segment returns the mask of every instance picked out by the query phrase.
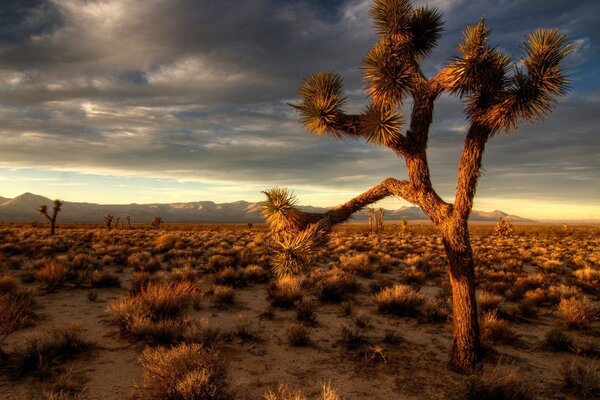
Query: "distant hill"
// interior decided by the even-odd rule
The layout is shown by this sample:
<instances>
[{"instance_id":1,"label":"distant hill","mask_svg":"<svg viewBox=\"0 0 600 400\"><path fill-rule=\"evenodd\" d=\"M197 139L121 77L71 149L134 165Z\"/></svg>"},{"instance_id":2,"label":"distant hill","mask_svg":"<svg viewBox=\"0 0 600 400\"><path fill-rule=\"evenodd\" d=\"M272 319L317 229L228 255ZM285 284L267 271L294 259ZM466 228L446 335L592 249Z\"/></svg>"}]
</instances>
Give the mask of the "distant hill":
<instances>
[{"instance_id":1,"label":"distant hill","mask_svg":"<svg viewBox=\"0 0 600 400\"><path fill-rule=\"evenodd\" d=\"M101 223L105 214L110 214L120 218L124 221L126 216L130 216L133 223L147 223L155 216L160 216L166 223L259 223L264 221L260 213L261 202L254 203L243 201L228 203L215 203L211 201L203 201L182 203L107 205L91 203L65 202L59 215L59 222L76 223ZM53 201L48 198L30 193L25 193L12 199L0 197L0 221L9 222L21 222L46 221L37 212L39 206L45 204L50 210ZM412 207L402 207L396 210L386 210L385 220L390 221L406 218L407 220L428 219L419 207ZM496 210L491 212L472 211L471 221L494 221L501 217L510 217L512 221L530 221L523 218L507 214L501 211ZM322 207L302 206L301 209L308 212L322 213L329 209ZM353 221L365 221L369 218L366 213L358 213L354 215Z\"/></svg>"}]
</instances>

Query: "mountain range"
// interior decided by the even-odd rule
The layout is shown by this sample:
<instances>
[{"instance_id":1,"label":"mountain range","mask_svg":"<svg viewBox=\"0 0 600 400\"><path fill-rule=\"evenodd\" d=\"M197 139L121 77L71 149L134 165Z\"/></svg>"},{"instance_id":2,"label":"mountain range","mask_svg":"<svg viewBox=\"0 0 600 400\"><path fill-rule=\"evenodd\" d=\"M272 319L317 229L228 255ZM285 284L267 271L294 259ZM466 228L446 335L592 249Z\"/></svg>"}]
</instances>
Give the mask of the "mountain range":
<instances>
[{"instance_id":1,"label":"mountain range","mask_svg":"<svg viewBox=\"0 0 600 400\"><path fill-rule=\"evenodd\" d=\"M130 216L132 223L149 223L154 216L160 216L165 223L260 223L264 221L260 213L262 202L253 203L244 201L238 201L230 203L215 203L211 201L202 201L181 203L108 205L82 202L71 202L65 200L57 221L68 223L102 223L104 215L109 214L124 221L126 216ZM25 193L12 199L0 196L0 222L21 222L46 221L43 217L37 213L39 206L47 205L50 212L53 200L42 196L30 193ZM405 218L409 220L423 220L427 218L419 207L404 207L394 210L385 210L385 221L391 221ZM501 217L508 217L513 221L530 221L501 211L483 212L474 210L471 215L471 221L495 221ZM330 208L307 206L300 206L303 211L319 213L325 212ZM368 219L367 213L356 213L352 221L363 221Z\"/></svg>"}]
</instances>

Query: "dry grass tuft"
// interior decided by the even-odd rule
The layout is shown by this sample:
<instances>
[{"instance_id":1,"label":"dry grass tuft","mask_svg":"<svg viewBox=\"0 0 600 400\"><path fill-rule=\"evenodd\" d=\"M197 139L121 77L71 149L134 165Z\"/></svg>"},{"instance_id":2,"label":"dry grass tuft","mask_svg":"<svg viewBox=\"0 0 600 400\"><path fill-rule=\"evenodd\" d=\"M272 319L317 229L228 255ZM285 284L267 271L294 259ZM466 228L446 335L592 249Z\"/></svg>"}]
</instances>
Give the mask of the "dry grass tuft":
<instances>
[{"instance_id":1,"label":"dry grass tuft","mask_svg":"<svg viewBox=\"0 0 600 400\"><path fill-rule=\"evenodd\" d=\"M342 255L339 259L340 263L340 267L343 271L354 274L364 277L371 277L375 271L375 266L369 262L369 258L367 254L361 253L362 254L348 255Z\"/></svg>"},{"instance_id":2,"label":"dry grass tuft","mask_svg":"<svg viewBox=\"0 0 600 400\"><path fill-rule=\"evenodd\" d=\"M534 398L533 391L529 385L522 379L518 371L512 368L502 367L498 365L493 368L488 368L479 376L472 377L468 383L467 399L472 400L528 400Z\"/></svg>"},{"instance_id":3,"label":"dry grass tuft","mask_svg":"<svg viewBox=\"0 0 600 400\"><path fill-rule=\"evenodd\" d=\"M600 398L600 362L596 359L594 360L575 358L571 361L562 363L562 369L565 389L569 392L574 394L581 398Z\"/></svg>"},{"instance_id":4,"label":"dry grass tuft","mask_svg":"<svg viewBox=\"0 0 600 400\"><path fill-rule=\"evenodd\" d=\"M488 311L482 315L480 323L481 335L481 340L485 342L486 341L494 343L496 342L507 341L515 338L515 336L511 329L508 321L499 318L496 311Z\"/></svg>"},{"instance_id":5,"label":"dry grass tuft","mask_svg":"<svg viewBox=\"0 0 600 400\"><path fill-rule=\"evenodd\" d=\"M312 280L314 284L314 289L319 300L329 302L341 302L350 298L352 295L360 290L360 286L355 277L338 269L333 269L325 273L321 272L312 275Z\"/></svg>"},{"instance_id":6,"label":"dry grass tuft","mask_svg":"<svg viewBox=\"0 0 600 400\"><path fill-rule=\"evenodd\" d=\"M307 346L310 340L307 328L303 324L295 322L290 325L286 330L286 335L289 342L292 346Z\"/></svg>"},{"instance_id":7,"label":"dry grass tuft","mask_svg":"<svg viewBox=\"0 0 600 400\"><path fill-rule=\"evenodd\" d=\"M35 305L35 301L33 295L27 290L15 279L7 275L0 275L0 344L11 334L18 329L22 328L30 324L35 316L33 309Z\"/></svg>"},{"instance_id":8,"label":"dry grass tuft","mask_svg":"<svg viewBox=\"0 0 600 400\"><path fill-rule=\"evenodd\" d=\"M301 391L292 389L285 385L280 385L276 391L269 390L264 396L264 400L308 400L307 398ZM336 391L329 383L322 385L322 390L318 400L343 400L340 396Z\"/></svg>"},{"instance_id":9,"label":"dry grass tuft","mask_svg":"<svg viewBox=\"0 0 600 400\"><path fill-rule=\"evenodd\" d=\"M137 400L215 400L228 398L225 391L227 385L226 370L220 355L215 349L203 347L197 344L182 344L171 348L146 348L142 355L141 363L144 370L143 385L134 387L130 398Z\"/></svg>"},{"instance_id":10,"label":"dry grass tuft","mask_svg":"<svg viewBox=\"0 0 600 400\"><path fill-rule=\"evenodd\" d=\"M558 313L564 320L568 328L582 329L588 327L595 318L593 308L587 296L582 298L563 298L560 302L557 308Z\"/></svg>"},{"instance_id":11,"label":"dry grass tuft","mask_svg":"<svg viewBox=\"0 0 600 400\"><path fill-rule=\"evenodd\" d=\"M108 313L113 323L118 326L123 334L129 335L139 338L145 338L160 343L168 343L178 340L186 329L187 321L183 318L191 306L196 296L196 286L187 281L156 284L150 284L143 286L139 293L135 293L120 299L110 304L108 308Z\"/></svg>"},{"instance_id":12,"label":"dry grass tuft","mask_svg":"<svg viewBox=\"0 0 600 400\"><path fill-rule=\"evenodd\" d=\"M234 289L228 286L220 285L213 285L212 291L213 295L213 303L217 308L221 308L225 307L234 303L235 299L235 294Z\"/></svg>"},{"instance_id":13,"label":"dry grass tuft","mask_svg":"<svg viewBox=\"0 0 600 400\"><path fill-rule=\"evenodd\" d=\"M291 275L285 275L271 282L268 288L268 294L272 304L274 307L288 308L292 307L296 301L302 298L301 279Z\"/></svg>"},{"instance_id":14,"label":"dry grass tuft","mask_svg":"<svg viewBox=\"0 0 600 400\"><path fill-rule=\"evenodd\" d=\"M61 262L57 260L47 260L42 267L35 272L35 278L43 284L46 290L53 291L63 286L67 280L69 275L69 269Z\"/></svg>"},{"instance_id":15,"label":"dry grass tuft","mask_svg":"<svg viewBox=\"0 0 600 400\"><path fill-rule=\"evenodd\" d=\"M374 300L377 305L380 312L389 313L401 316L414 316L418 314L421 306L424 302L424 295L407 285L399 284L389 288L386 288L374 295Z\"/></svg>"},{"instance_id":16,"label":"dry grass tuft","mask_svg":"<svg viewBox=\"0 0 600 400\"><path fill-rule=\"evenodd\" d=\"M8 354L8 359L7 368L10 375L16 378L20 378L29 375L35 375L42 379L48 377L51 373L53 368L57 364L74 358L78 355L89 351L94 346L85 337L81 328L75 324L55 328L46 334L31 338L26 339L24 343L17 347Z\"/></svg>"}]
</instances>

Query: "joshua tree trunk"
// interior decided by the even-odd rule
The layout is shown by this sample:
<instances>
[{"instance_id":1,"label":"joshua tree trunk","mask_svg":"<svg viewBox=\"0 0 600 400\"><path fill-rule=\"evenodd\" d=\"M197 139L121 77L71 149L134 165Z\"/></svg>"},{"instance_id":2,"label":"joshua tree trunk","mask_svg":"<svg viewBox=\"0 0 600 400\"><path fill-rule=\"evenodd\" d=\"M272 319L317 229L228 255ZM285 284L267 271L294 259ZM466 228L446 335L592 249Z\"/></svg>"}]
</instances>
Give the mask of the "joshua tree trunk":
<instances>
[{"instance_id":1,"label":"joshua tree trunk","mask_svg":"<svg viewBox=\"0 0 600 400\"><path fill-rule=\"evenodd\" d=\"M449 265L449 274L452 291L454 343L450 363L453 370L465 373L473 373L479 367L481 355L479 337L479 326L477 316L477 310L475 294L475 283L473 254L470 242L467 221L463 220L451 225L448 229L442 231L443 242Z\"/></svg>"}]
</instances>

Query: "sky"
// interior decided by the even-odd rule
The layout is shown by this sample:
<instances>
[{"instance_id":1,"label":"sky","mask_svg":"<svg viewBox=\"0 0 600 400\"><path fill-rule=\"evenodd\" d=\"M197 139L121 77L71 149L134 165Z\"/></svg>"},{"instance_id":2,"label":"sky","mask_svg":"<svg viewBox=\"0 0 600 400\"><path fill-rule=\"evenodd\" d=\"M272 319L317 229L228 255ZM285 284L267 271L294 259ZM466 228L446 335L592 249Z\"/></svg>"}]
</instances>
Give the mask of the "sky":
<instances>
[{"instance_id":1,"label":"sky","mask_svg":"<svg viewBox=\"0 0 600 400\"><path fill-rule=\"evenodd\" d=\"M297 90L303 79L316 71L337 71L343 74L349 112L359 112L367 103L359 68L362 58L377 40L368 15L368 0L0 0L0 196L11 198L29 192L66 200L116 204L211 200L217 202L263 200L261 191L277 185L293 188L302 205L333 206L346 201L388 177L407 178L403 161L388 149L353 140L343 141L310 135L303 130L296 112L285 103L297 102ZM497 135L488 142L474 208L482 211L500 210L525 217L541 219L600 219L600 24L600 2L596 0L432 0L413 3L437 7L444 15L445 29L436 49L421 65L426 76L433 76L455 52L465 26L478 22L482 14L492 29L492 44L516 56L522 55L519 46L527 33L541 27L557 27L567 34L577 48L563 63L572 82L570 92L558 102L553 113L543 122L521 125L514 133ZM453 201L459 152L468 126L459 99L444 95L437 100L428 153L434 187L445 200ZM395 209L409 204L396 198L380 201L379 206Z\"/></svg>"}]
</instances>

